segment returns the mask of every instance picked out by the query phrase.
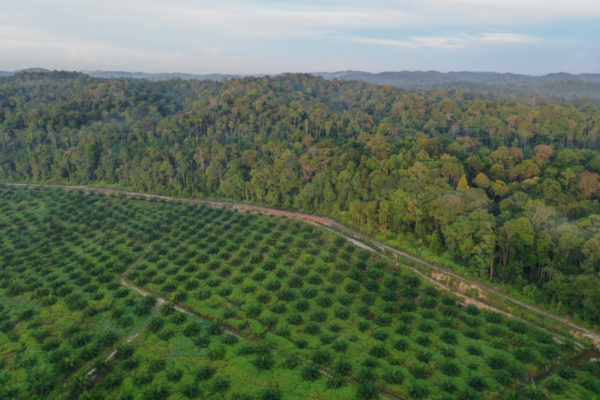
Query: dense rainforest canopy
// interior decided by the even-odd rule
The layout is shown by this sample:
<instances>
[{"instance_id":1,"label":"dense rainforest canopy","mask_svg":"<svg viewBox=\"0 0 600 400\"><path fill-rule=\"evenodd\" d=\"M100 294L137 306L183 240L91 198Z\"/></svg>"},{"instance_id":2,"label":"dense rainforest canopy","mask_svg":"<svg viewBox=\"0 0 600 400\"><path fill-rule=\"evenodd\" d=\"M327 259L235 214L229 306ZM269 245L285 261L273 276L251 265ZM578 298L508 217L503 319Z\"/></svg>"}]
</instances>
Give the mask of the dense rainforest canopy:
<instances>
[{"instance_id":1,"label":"dense rainforest canopy","mask_svg":"<svg viewBox=\"0 0 600 400\"><path fill-rule=\"evenodd\" d=\"M0 179L7 181L43 181L118 185L142 191L229 198L329 215L367 231L385 234L388 239L412 244L460 264L481 277L514 285L533 299L597 324L600 320L600 206L600 154L600 109L590 105L532 99L521 103L478 94L449 91L410 91L349 81L329 81L309 75L235 79L222 82L170 80L160 82L98 79L75 73L54 72L48 73L23 73L0 79Z\"/></svg>"}]
</instances>

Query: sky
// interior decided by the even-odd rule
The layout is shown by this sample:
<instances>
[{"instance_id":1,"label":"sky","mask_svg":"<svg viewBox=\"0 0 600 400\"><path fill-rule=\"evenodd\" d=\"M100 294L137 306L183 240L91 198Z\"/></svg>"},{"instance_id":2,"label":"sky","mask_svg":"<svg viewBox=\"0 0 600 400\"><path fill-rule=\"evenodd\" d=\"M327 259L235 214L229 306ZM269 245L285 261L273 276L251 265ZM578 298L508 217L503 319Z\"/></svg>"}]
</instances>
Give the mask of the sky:
<instances>
[{"instance_id":1,"label":"sky","mask_svg":"<svg viewBox=\"0 0 600 400\"><path fill-rule=\"evenodd\" d=\"M6 0L0 13L0 70L9 71L32 67L66 70L114 70L152 72L267 74L286 72L327 72L353 69L373 72L413 70L516 72L536 75L555 72L600 73L600 0L339 0L270 1L188 0Z\"/></svg>"}]
</instances>

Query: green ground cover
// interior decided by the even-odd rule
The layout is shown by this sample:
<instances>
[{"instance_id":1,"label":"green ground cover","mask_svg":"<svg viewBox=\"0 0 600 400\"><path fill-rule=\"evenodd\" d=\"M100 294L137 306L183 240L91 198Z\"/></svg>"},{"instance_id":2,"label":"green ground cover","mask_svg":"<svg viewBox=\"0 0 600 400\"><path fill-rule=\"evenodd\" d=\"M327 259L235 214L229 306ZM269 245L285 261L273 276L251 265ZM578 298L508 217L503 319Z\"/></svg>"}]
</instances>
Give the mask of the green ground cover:
<instances>
[{"instance_id":1,"label":"green ground cover","mask_svg":"<svg viewBox=\"0 0 600 400\"><path fill-rule=\"evenodd\" d=\"M530 384L524 388L524 394L529 398L534 398L554 400L583 399L596 400L600 398L600 364L595 353L592 358L582 360L576 363L571 363L562 366L555 370L548 376L534 384Z\"/></svg>"},{"instance_id":2,"label":"green ground cover","mask_svg":"<svg viewBox=\"0 0 600 400\"><path fill-rule=\"evenodd\" d=\"M146 323L152 314L152 306L119 284L119 276L138 254L133 241L117 233L114 226L88 226L77 221L75 214L69 215L81 201L88 200L81 193L37 192L1 189L0 220L0 398L49 398L60 392L64 383L74 373L95 360L107 355L107 349L133 333ZM57 211L62 211L61 218L56 215Z\"/></svg>"},{"instance_id":3,"label":"green ground cover","mask_svg":"<svg viewBox=\"0 0 600 400\"><path fill-rule=\"evenodd\" d=\"M4 398L27 398L33 394L41 398L107 398L316 399L375 398L378 394L390 398L472 399L525 395L519 388L548 364L576 353L571 342L557 342L551 335L531 325L471 306L463 308L450 293L436 290L406 269L399 269L389 261L351 245L342 238L323 229L284 218L243 213L204 205L70 192L59 189L18 189L1 187L0 204L0 382ZM195 315L180 313L167 304L157 311L152 302L120 284L121 275L127 282L183 307ZM113 359L104 361L112 349L119 349ZM126 345L126 339L139 330L138 336ZM560 396L579 392L566 390Z\"/></svg>"},{"instance_id":4,"label":"green ground cover","mask_svg":"<svg viewBox=\"0 0 600 400\"><path fill-rule=\"evenodd\" d=\"M302 381L298 361L275 354L264 344L250 343L224 331L220 324L212 323L200 318L178 312L164 305L160 314L152 319L145 331L121 353L125 355L105 363L97 379L84 378L71 388L72 393L79 395L84 391L91 398L150 399L185 399L189 398L212 399L300 399L313 397L326 399L354 398L354 390L350 385L340 389L332 388L325 380L315 384ZM265 368L264 365L274 365L278 368Z\"/></svg>"},{"instance_id":5,"label":"green ground cover","mask_svg":"<svg viewBox=\"0 0 600 400\"><path fill-rule=\"evenodd\" d=\"M181 205L163 204L56 190L2 189L0 195L0 399L136 398L240 398L305 398L313 395L323 399L351 398L355 390L351 385L336 389L324 379L317 383L302 381L299 360L283 358L261 343L244 341L225 333L222 325L182 313L164 305L158 314L153 306L157 298L142 296L120 284L120 277L128 267L152 256L145 246L161 238L154 226L143 227L138 223L150 218L157 209L178 210ZM257 367L263 358L265 365L277 365L277 369ZM112 360L106 357L117 349ZM129 344L127 339L139 332Z\"/></svg>"}]
</instances>

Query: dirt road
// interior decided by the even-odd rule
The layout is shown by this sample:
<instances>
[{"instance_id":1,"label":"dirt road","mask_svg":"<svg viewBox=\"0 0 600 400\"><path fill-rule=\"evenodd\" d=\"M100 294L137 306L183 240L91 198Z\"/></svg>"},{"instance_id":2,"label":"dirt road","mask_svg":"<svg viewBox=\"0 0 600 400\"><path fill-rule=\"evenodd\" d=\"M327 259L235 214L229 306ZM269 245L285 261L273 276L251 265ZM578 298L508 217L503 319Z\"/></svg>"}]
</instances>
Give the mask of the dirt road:
<instances>
[{"instance_id":1,"label":"dirt road","mask_svg":"<svg viewBox=\"0 0 600 400\"><path fill-rule=\"evenodd\" d=\"M364 249L376 252L389 258L386 253L408 258L429 268L433 271L432 276L428 276L417 268L406 264L401 264L439 287L453 292L460 297L467 303L494 310L515 317L509 310L501 310L469 295L470 291L476 290L480 298L493 295L515 306L521 307L555 321L568 326L574 336L588 339L594 343L596 347L600 348L600 334L582 326L564 317L558 316L505 294L498 290L473 280L461 276L452 271L418 258L402 251L395 249L330 218L299 212L278 209L245 203L184 198L96 187L52 184L37 184L5 183L5 185L19 187L37 187L60 188L67 190L82 190L86 192L97 192L109 194L120 194L128 196L139 196L158 199L198 204L205 204L215 207L227 207L235 210L287 217L323 227L331 231L341 235L354 244ZM457 282L460 290L449 285L450 281Z\"/></svg>"}]
</instances>

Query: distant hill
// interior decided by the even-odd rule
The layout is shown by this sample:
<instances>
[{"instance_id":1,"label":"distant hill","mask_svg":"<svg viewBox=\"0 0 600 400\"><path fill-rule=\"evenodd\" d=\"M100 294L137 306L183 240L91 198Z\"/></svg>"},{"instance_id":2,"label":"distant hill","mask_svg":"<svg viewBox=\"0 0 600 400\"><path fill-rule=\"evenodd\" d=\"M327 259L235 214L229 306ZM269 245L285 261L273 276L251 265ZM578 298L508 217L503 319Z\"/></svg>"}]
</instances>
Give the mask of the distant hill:
<instances>
[{"instance_id":1,"label":"distant hill","mask_svg":"<svg viewBox=\"0 0 600 400\"><path fill-rule=\"evenodd\" d=\"M465 91L509 97L522 98L538 97L555 98L568 100L589 99L600 101L600 74L583 74L555 73L538 76L508 73L459 71L445 73L437 71L404 71L375 73L348 70L333 72L319 72L311 74L329 80L335 79L360 81L372 84L379 84L390 85L406 89ZM120 71L84 70L80 72L94 78L114 79L142 79L152 81L159 81L172 79L221 81L229 79L241 78L246 75L224 74L151 73ZM22 72L49 72L42 68L30 68L17 71L7 72L0 71L0 76L9 76ZM265 76L263 73L251 76Z\"/></svg>"},{"instance_id":2,"label":"distant hill","mask_svg":"<svg viewBox=\"0 0 600 400\"><path fill-rule=\"evenodd\" d=\"M428 88L434 85L444 83L470 82L475 83L482 83L490 85L505 84L542 83L566 81L600 82L600 74L580 74L576 75L565 73L555 73L538 76L508 73L484 72L471 72L467 71L442 73L438 71L407 71L372 73L361 71L351 71L344 71L315 73L315 75L321 76L327 79L334 79L357 80L379 84L389 84L397 86L420 88Z\"/></svg>"},{"instance_id":3,"label":"distant hill","mask_svg":"<svg viewBox=\"0 0 600 400\"><path fill-rule=\"evenodd\" d=\"M118 79L122 78L127 79L143 79L153 81L159 81L172 79L193 80L201 80L221 81L226 79L230 79L243 77L242 75L224 74L196 74L174 73L149 73L139 72L117 71L104 71L98 70L92 71L86 70L78 71L93 78ZM19 73L30 73L51 72L50 70L42 68L28 68L14 71L0 71L0 76L12 76Z\"/></svg>"},{"instance_id":4,"label":"distant hill","mask_svg":"<svg viewBox=\"0 0 600 400\"><path fill-rule=\"evenodd\" d=\"M0 71L0 76L12 76L18 73L43 73L50 72L52 71L44 68L39 68L33 67L35 68L30 68L12 71Z\"/></svg>"},{"instance_id":5,"label":"distant hill","mask_svg":"<svg viewBox=\"0 0 600 400\"><path fill-rule=\"evenodd\" d=\"M600 100L600 74L583 74L555 73L539 76L509 73L460 71L443 73L438 71L406 71L373 73L352 70L346 71L316 73L312 74L329 80L336 79L361 81L373 84L385 84L407 89L471 91L481 93L522 98L536 96L556 98L563 98L569 100L588 98ZM158 81L171 79L219 81L243 77L243 75L225 74L148 73L120 71L80 71L92 77L111 79L117 78L136 79L144 79L152 81Z\"/></svg>"},{"instance_id":6,"label":"distant hill","mask_svg":"<svg viewBox=\"0 0 600 400\"><path fill-rule=\"evenodd\" d=\"M35 67L31 68L28 68L15 71L14 72L14 73L25 72L31 72L40 73L51 72L51 70L43 68Z\"/></svg>"},{"instance_id":7,"label":"distant hill","mask_svg":"<svg viewBox=\"0 0 600 400\"><path fill-rule=\"evenodd\" d=\"M152 81L157 81L173 79L192 80L204 80L221 81L223 80L241 77L241 75L221 74L196 74L174 73L148 73L138 72L116 71L102 71L98 70L94 71L89 71L85 70L81 72L92 77L111 79L117 78L136 79L144 79Z\"/></svg>"},{"instance_id":8,"label":"distant hill","mask_svg":"<svg viewBox=\"0 0 600 400\"><path fill-rule=\"evenodd\" d=\"M539 76L506 73L484 72L471 72L465 71L444 73L436 71L408 71L373 73L361 71L340 71L334 72L314 73L326 79L358 80L373 84L382 84L391 85L407 89L434 89L472 91L500 95L521 97L534 95L539 96L571 99L590 98L600 100L600 74L581 74L555 73Z\"/></svg>"}]
</instances>

